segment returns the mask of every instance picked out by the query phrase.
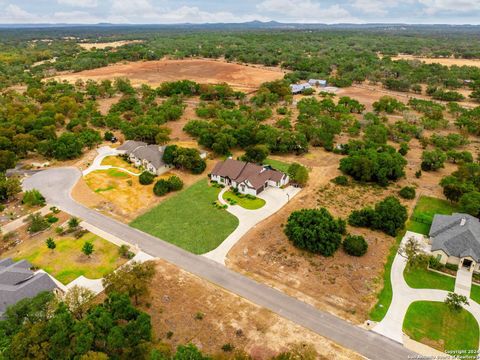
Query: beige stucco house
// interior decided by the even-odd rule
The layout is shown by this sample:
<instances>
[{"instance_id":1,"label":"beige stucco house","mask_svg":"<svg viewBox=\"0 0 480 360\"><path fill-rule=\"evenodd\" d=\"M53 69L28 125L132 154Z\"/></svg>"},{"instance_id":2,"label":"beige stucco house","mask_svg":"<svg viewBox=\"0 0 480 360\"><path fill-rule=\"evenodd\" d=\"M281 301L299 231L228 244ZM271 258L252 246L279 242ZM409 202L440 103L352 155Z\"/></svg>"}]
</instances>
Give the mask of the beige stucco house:
<instances>
[{"instance_id":1,"label":"beige stucco house","mask_svg":"<svg viewBox=\"0 0 480 360\"><path fill-rule=\"evenodd\" d=\"M156 145L149 145L143 142L129 140L116 149L120 155L121 154L127 155L132 164L139 168L141 167L153 174L160 175L167 171L172 167L163 162L164 147Z\"/></svg>"},{"instance_id":2,"label":"beige stucco house","mask_svg":"<svg viewBox=\"0 0 480 360\"><path fill-rule=\"evenodd\" d=\"M430 238L431 250L432 255L438 258L442 264L450 263L467 268L471 271L480 272L480 223L479 219L470 215L461 213L455 213L451 215L435 215L429 234Z\"/></svg>"}]
</instances>

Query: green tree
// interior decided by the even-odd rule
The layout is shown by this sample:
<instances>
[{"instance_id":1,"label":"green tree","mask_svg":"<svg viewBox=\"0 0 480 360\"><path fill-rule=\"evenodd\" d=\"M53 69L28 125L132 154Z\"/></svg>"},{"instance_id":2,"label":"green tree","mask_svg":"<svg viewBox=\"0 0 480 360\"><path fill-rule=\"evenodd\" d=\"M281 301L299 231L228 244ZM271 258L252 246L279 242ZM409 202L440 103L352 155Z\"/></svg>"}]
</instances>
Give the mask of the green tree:
<instances>
[{"instance_id":1,"label":"green tree","mask_svg":"<svg viewBox=\"0 0 480 360\"><path fill-rule=\"evenodd\" d=\"M308 181L309 176L308 169L302 165L297 163L292 163L289 167L287 171L291 181L301 186L305 186Z\"/></svg>"},{"instance_id":2,"label":"green tree","mask_svg":"<svg viewBox=\"0 0 480 360\"><path fill-rule=\"evenodd\" d=\"M138 304L140 298L145 296L149 293L149 289L156 272L154 262L148 261L143 263L129 263L116 270L116 271L106 275L103 280L103 285L107 294L114 293L123 293L134 299L136 305Z\"/></svg>"},{"instance_id":3,"label":"green tree","mask_svg":"<svg viewBox=\"0 0 480 360\"><path fill-rule=\"evenodd\" d=\"M444 151L438 150L434 150L432 151L423 151L422 156L421 169L424 171L435 171L439 169L444 167L444 162L446 161L447 157Z\"/></svg>"},{"instance_id":4,"label":"green tree","mask_svg":"<svg viewBox=\"0 0 480 360\"><path fill-rule=\"evenodd\" d=\"M269 154L269 150L267 146L259 144L260 145L257 145L251 146L246 149L245 153L242 157L242 160L245 161L255 163L261 163L267 158Z\"/></svg>"},{"instance_id":5,"label":"green tree","mask_svg":"<svg viewBox=\"0 0 480 360\"><path fill-rule=\"evenodd\" d=\"M71 217L68 222L68 226L70 230L74 230L77 229L80 224L80 220L76 217Z\"/></svg>"},{"instance_id":6,"label":"green tree","mask_svg":"<svg viewBox=\"0 0 480 360\"><path fill-rule=\"evenodd\" d=\"M46 239L46 244L48 248L49 249L53 251L56 247L56 244L53 238L51 237L50 237Z\"/></svg>"},{"instance_id":7,"label":"green tree","mask_svg":"<svg viewBox=\"0 0 480 360\"><path fill-rule=\"evenodd\" d=\"M399 192L399 194L402 198L407 199L414 199L416 195L416 191L414 187L408 186L404 186Z\"/></svg>"},{"instance_id":8,"label":"green tree","mask_svg":"<svg viewBox=\"0 0 480 360\"><path fill-rule=\"evenodd\" d=\"M45 199L41 193L37 190L35 189L31 189L33 190L29 190L25 191L22 199L22 203L29 206L44 206L45 204Z\"/></svg>"},{"instance_id":9,"label":"green tree","mask_svg":"<svg viewBox=\"0 0 480 360\"><path fill-rule=\"evenodd\" d=\"M157 181L154 186L153 191L156 196L163 196L167 194L170 190L170 185L168 181L169 180L161 179Z\"/></svg>"},{"instance_id":10,"label":"green tree","mask_svg":"<svg viewBox=\"0 0 480 360\"><path fill-rule=\"evenodd\" d=\"M34 233L42 231L48 228L49 224L47 220L39 213L36 213L29 215L28 220L29 223L28 230L30 233Z\"/></svg>"},{"instance_id":11,"label":"green tree","mask_svg":"<svg viewBox=\"0 0 480 360\"><path fill-rule=\"evenodd\" d=\"M464 305L469 305L469 303L467 297L453 292L450 292L447 296L444 302L448 306L451 311L457 312L461 311Z\"/></svg>"},{"instance_id":12,"label":"green tree","mask_svg":"<svg viewBox=\"0 0 480 360\"><path fill-rule=\"evenodd\" d=\"M0 173L4 173L7 169L14 168L16 164L17 160L15 153L9 150L0 150Z\"/></svg>"},{"instance_id":13,"label":"green tree","mask_svg":"<svg viewBox=\"0 0 480 360\"><path fill-rule=\"evenodd\" d=\"M86 241L83 246L82 249L82 251L86 256L90 258L90 257L94 251L94 246L92 242L88 241Z\"/></svg>"},{"instance_id":14,"label":"green tree","mask_svg":"<svg viewBox=\"0 0 480 360\"><path fill-rule=\"evenodd\" d=\"M9 200L22 191L21 184L18 178L16 177L6 177L4 174L0 173L0 202L8 201Z\"/></svg>"},{"instance_id":15,"label":"green tree","mask_svg":"<svg viewBox=\"0 0 480 360\"><path fill-rule=\"evenodd\" d=\"M345 222L340 219L336 219L324 208L318 209L303 209L298 211L294 211L289 217L285 229L285 233L289 239L296 247L326 256L332 256L341 244L342 236L345 232Z\"/></svg>"},{"instance_id":16,"label":"green tree","mask_svg":"<svg viewBox=\"0 0 480 360\"><path fill-rule=\"evenodd\" d=\"M367 252L368 248L368 244L364 238L365 237L352 235L348 234L345 238L343 242L343 248L347 254L354 256L362 256Z\"/></svg>"},{"instance_id":17,"label":"green tree","mask_svg":"<svg viewBox=\"0 0 480 360\"><path fill-rule=\"evenodd\" d=\"M152 184L155 179L155 175L151 173L148 171L144 171L140 174L139 179L139 183L143 185L147 185Z\"/></svg>"},{"instance_id":18,"label":"green tree","mask_svg":"<svg viewBox=\"0 0 480 360\"><path fill-rule=\"evenodd\" d=\"M465 212L471 215L476 217L480 217L480 192L476 191L472 191L464 194L460 197L459 201L459 205L463 212Z\"/></svg>"}]
</instances>

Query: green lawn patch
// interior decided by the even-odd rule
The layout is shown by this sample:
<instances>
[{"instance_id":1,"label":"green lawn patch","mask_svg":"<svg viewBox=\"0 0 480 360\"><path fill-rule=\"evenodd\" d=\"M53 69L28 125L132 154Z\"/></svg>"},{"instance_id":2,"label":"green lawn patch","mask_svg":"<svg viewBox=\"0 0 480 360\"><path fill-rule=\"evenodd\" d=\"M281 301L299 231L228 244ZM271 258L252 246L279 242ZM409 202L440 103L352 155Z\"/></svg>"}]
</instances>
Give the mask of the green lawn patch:
<instances>
[{"instance_id":1,"label":"green lawn patch","mask_svg":"<svg viewBox=\"0 0 480 360\"><path fill-rule=\"evenodd\" d=\"M403 328L406 334L414 340L435 348L443 352L447 351L462 350L477 350L479 345L479 326L473 315L463 309L458 312L452 312L444 302L437 302L419 301L411 304L404 319Z\"/></svg>"},{"instance_id":2,"label":"green lawn patch","mask_svg":"<svg viewBox=\"0 0 480 360\"><path fill-rule=\"evenodd\" d=\"M202 254L214 249L224 241L235 229L239 223L238 218L224 210L216 208L212 203L216 201L221 189L209 186L206 178L196 183L163 202L145 214L135 219L130 225L141 230L178 246L195 254Z\"/></svg>"},{"instance_id":3,"label":"green lawn patch","mask_svg":"<svg viewBox=\"0 0 480 360\"><path fill-rule=\"evenodd\" d=\"M122 171L112 168L107 170L107 174L112 177L119 178L126 178L130 175Z\"/></svg>"},{"instance_id":4,"label":"green lawn patch","mask_svg":"<svg viewBox=\"0 0 480 360\"><path fill-rule=\"evenodd\" d=\"M391 303L393 294L392 289L391 279L390 275L393 262L398 250L399 245L405 233L403 230L395 239L395 243L390 249L384 269L383 276L383 287L377 297L377 302L371 311L369 315L370 319L378 322L382 320L386 314ZM408 228L408 221L407 226Z\"/></svg>"},{"instance_id":5,"label":"green lawn patch","mask_svg":"<svg viewBox=\"0 0 480 360\"><path fill-rule=\"evenodd\" d=\"M26 259L35 266L47 272L65 285L82 275L90 279L100 279L127 261L119 256L117 246L91 233L88 233L78 239L67 237L55 238L56 247L53 251L47 248L46 244L42 241L35 244L25 244L25 246L19 248L19 253L15 255L15 261ZM92 242L94 246L94 252L89 259L81 250L86 241Z\"/></svg>"},{"instance_id":6,"label":"green lawn patch","mask_svg":"<svg viewBox=\"0 0 480 360\"><path fill-rule=\"evenodd\" d=\"M105 188L99 188L94 191L97 193L109 191L114 189L116 188L112 185L109 186Z\"/></svg>"},{"instance_id":7,"label":"green lawn patch","mask_svg":"<svg viewBox=\"0 0 480 360\"><path fill-rule=\"evenodd\" d=\"M282 172L287 173L288 171L288 169L291 164L287 163L281 161L268 158L262 162L265 165L269 165L273 168Z\"/></svg>"},{"instance_id":8,"label":"green lawn patch","mask_svg":"<svg viewBox=\"0 0 480 360\"><path fill-rule=\"evenodd\" d=\"M451 215L454 212L458 211L458 208L453 204L446 200L425 196L421 196L418 200L411 217L409 226L411 227L408 230L427 235L429 231L435 214Z\"/></svg>"},{"instance_id":9,"label":"green lawn patch","mask_svg":"<svg viewBox=\"0 0 480 360\"><path fill-rule=\"evenodd\" d=\"M420 289L436 289L448 291L453 293L455 286L455 278L444 275L437 273L424 268L415 268L410 270L406 269L404 272L404 277L408 285L413 288Z\"/></svg>"},{"instance_id":10,"label":"green lawn patch","mask_svg":"<svg viewBox=\"0 0 480 360\"><path fill-rule=\"evenodd\" d=\"M223 199L228 202L230 201L228 200L233 200L236 204L234 205L238 205L246 209L251 210L255 210L263 207L266 203L263 199L256 197L254 199L248 198L244 195L237 195L231 191L226 191L223 195Z\"/></svg>"},{"instance_id":11,"label":"green lawn patch","mask_svg":"<svg viewBox=\"0 0 480 360\"><path fill-rule=\"evenodd\" d=\"M476 285L472 283L470 298L474 301L480 304L480 285Z\"/></svg>"}]
</instances>

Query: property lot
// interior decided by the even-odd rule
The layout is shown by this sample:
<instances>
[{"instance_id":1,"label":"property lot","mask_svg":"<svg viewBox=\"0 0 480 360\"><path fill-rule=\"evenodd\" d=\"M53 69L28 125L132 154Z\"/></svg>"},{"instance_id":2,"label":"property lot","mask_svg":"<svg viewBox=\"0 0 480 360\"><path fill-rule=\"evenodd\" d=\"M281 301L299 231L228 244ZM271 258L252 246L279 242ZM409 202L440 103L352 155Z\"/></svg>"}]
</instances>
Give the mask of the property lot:
<instances>
[{"instance_id":1,"label":"property lot","mask_svg":"<svg viewBox=\"0 0 480 360\"><path fill-rule=\"evenodd\" d=\"M167 81L190 80L205 84L210 84L227 83L236 89L246 91L258 88L261 83L283 78L284 74L280 69L267 69L212 60L190 59L188 60L168 60L137 62L117 64L101 68L57 76L55 79L66 80L72 83L79 79L91 79L96 81L121 77L128 77L133 85L147 84L155 86Z\"/></svg>"},{"instance_id":2,"label":"property lot","mask_svg":"<svg viewBox=\"0 0 480 360\"><path fill-rule=\"evenodd\" d=\"M434 215L437 214L450 215L458 210L456 206L449 201L432 197L425 196L421 196L418 201L415 207L409 223L409 230L415 232L423 234L428 235L433 219Z\"/></svg>"},{"instance_id":3,"label":"property lot","mask_svg":"<svg viewBox=\"0 0 480 360\"><path fill-rule=\"evenodd\" d=\"M217 199L220 189L208 185L207 179L203 179L177 194L175 194L148 212L135 219L130 225L143 231L197 254L202 254L214 249L238 226L238 219L223 209L217 209L213 204Z\"/></svg>"},{"instance_id":4,"label":"property lot","mask_svg":"<svg viewBox=\"0 0 480 360\"><path fill-rule=\"evenodd\" d=\"M206 352L212 354L222 353L221 347L225 344L231 344L237 349L242 349L256 359L266 359L299 343L313 346L318 353L317 359L357 360L363 357L278 316L189 273L182 270L164 261L157 261L157 271L153 283L157 285L151 288L150 295L145 301L150 305L144 309L152 318L154 336L163 342L174 347L186 343L193 343Z\"/></svg>"},{"instance_id":5,"label":"property lot","mask_svg":"<svg viewBox=\"0 0 480 360\"><path fill-rule=\"evenodd\" d=\"M35 267L42 269L50 274L64 284L67 284L76 278L82 275L91 279L97 279L102 277L127 261L118 255L118 247L107 241L91 233L85 233L78 239L73 236L73 234L57 235L55 231L55 224L48 230L32 236L27 233L25 226L15 231L20 240L19 244L2 254L2 258L7 257L11 257L16 261L25 259L32 263ZM82 253L82 247L86 241L93 243L94 251L92 255L88 257ZM56 248L53 251L48 248L45 242L48 237L53 238L56 244ZM60 219L59 223L64 221L69 218L66 214L62 213L56 216Z\"/></svg>"}]
</instances>

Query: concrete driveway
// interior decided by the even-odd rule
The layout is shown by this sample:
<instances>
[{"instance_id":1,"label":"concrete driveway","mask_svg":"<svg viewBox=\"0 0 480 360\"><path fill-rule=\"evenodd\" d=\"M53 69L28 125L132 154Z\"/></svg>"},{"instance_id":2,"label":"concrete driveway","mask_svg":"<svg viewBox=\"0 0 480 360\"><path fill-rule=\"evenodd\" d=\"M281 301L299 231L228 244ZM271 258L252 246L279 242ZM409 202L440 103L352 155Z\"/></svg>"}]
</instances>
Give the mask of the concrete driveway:
<instances>
[{"instance_id":1,"label":"concrete driveway","mask_svg":"<svg viewBox=\"0 0 480 360\"><path fill-rule=\"evenodd\" d=\"M230 189L225 187L218 195L218 200L222 203L228 205L227 211L236 216L239 220L239 225L217 248L203 255L204 256L225 265L225 260L228 253L231 249L252 227L279 211L290 200L301 191L301 189L290 186L284 189L270 187L263 191L258 197L262 198L266 203L262 208L254 210L249 210L237 205L229 205L223 198L223 194Z\"/></svg>"},{"instance_id":2,"label":"concrete driveway","mask_svg":"<svg viewBox=\"0 0 480 360\"><path fill-rule=\"evenodd\" d=\"M102 161L107 157L112 156L118 156L120 155L117 150L108 146L104 146L97 149L98 154L95 158L90 166L81 173L85 176L94 171L101 170L107 170L112 168L120 170L126 172L131 175L135 176L139 176L139 174L135 173L123 168L110 165L101 165Z\"/></svg>"},{"instance_id":3,"label":"concrete driveway","mask_svg":"<svg viewBox=\"0 0 480 360\"><path fill-rule=\"evenodd\" d=\"M404 360L414 355L412 351L406 349L398 343L380 335L354 325L327 312L322 311L304 302L243 275L237 273L214 261L203 256L197 256L175 246L99 213L76 202L70 196L71 190L81 176L81 172L77 169L71 167L50 169L36 174L24 180L23 185L25 190L36 188L44 195L49 203L119 238L133 246L137 246L148 254L162 259L250 301L302 326L337 343L342 346L349 348L370 359L387 360Z\"/></svg>"}]
</instances>

